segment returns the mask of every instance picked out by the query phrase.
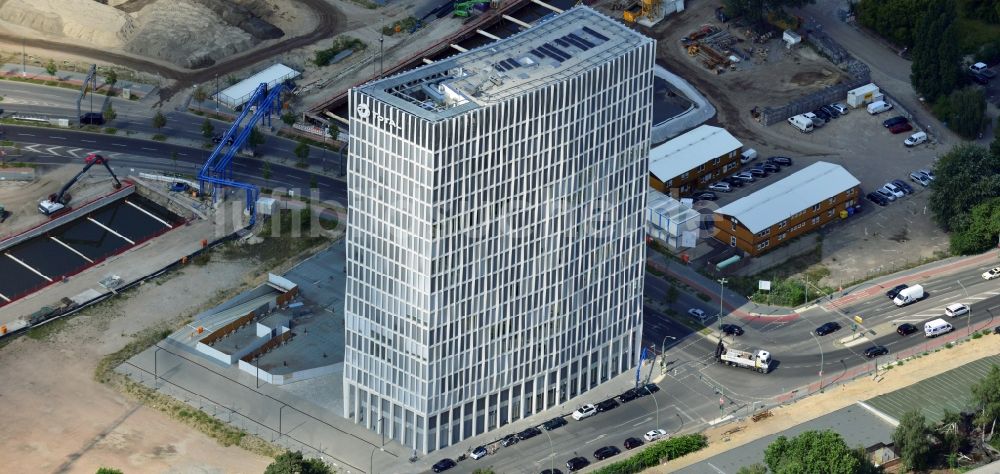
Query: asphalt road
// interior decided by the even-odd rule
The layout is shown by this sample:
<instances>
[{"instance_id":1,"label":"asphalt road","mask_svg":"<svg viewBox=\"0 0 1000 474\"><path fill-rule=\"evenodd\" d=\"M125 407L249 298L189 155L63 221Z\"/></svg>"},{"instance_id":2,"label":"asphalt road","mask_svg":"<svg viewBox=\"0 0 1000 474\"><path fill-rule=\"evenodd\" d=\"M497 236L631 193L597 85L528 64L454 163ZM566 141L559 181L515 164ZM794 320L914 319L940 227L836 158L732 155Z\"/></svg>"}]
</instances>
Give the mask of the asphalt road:
<instances>
[{"instance_id":1,"label":"asphalt road","mask_svg":"<svg viewBox=\"0 0 1000 474\"><path fill-rule=\"evenodd\" d=\"M54 128L44 128L4 125L4 139L25 143L46 143L43 145L22 147L26 153L23 161L42 163L66 163L74 161L82 162L82 155L94 151L108 156L116 170L127 168L128 172L155 171L175 172L194 176L203 164L212 150L133 138L121 135L109 135ZM344 181L321 175L312 174L298 168L271 163L271 179L265 181L262 176L262 161L246 158L238 158L233 160L233 173L239 179L262 187L271 188L283 186L288 188L309 189L314 177L316 181L319 200L334 201L347 206L347 189ZM176 166L169 157L174 153L178 156Z\"/></svg>"}]
</instances>

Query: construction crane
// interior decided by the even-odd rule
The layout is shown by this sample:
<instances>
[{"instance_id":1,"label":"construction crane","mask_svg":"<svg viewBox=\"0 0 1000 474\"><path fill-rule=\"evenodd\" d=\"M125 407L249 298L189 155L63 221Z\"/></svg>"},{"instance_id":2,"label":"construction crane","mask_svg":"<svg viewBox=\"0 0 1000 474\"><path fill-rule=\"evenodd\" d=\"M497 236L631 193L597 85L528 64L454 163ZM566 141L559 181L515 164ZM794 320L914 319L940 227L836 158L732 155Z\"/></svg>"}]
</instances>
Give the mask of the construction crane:
<instances>
[{"instance_id":1,"label":"construction crane","mask_svg":"<svg viewBox=\"0 0 1000 474\"><path fill-rule=\"evenodd\" d=\"M280 111L280 96L285 87L280 83L268 90L267 83L261 83L254 92L248 102L243 106L243 110L223 136L199 172L197 177L200 182L200 191L203 196L206 191L206 185L211 185L213 200L217 200L222 188L229 187L243 190L246 194L246 209L250 217L249 226L253 226L256 221L256 202L259 195L259 188L254 185L233 180L231 164L234 156L247 142L255 126L263 117L270 127L270 116ZM246 124L242 123L253 110Z\"/></svg>"},{"instance_id":2,"label":"construction crane","mask_svg":"<svg viewBox=\"0 0 1000 474\"><path fill-rule=\"evenodd\" d=\"M85 156L85 165L83 169L61 188L59 192L51 194L48 198L40 202L38 208L41 213L47 215L51 215L66 208L71 199L71 195L67 192L93 165L103 165L114 180L114 188L119 189L122 185L110 166L108 160L102 156L94 153Z\"/></svg>"}]
</instances>

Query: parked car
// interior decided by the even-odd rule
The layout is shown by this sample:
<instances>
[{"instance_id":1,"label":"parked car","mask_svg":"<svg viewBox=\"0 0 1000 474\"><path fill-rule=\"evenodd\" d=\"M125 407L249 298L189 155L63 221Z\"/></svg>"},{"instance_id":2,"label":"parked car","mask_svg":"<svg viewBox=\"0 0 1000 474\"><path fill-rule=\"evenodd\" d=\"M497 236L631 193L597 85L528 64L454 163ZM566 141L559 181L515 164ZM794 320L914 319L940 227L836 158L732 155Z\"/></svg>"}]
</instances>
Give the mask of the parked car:
<instances>
[{"instance_id":1,"label":"parked car","mask_svg":"<svg viewBox=\"0 0 1000 474\"><path fill-rule=\"evenodd\" d=\"M911 172L910 175L911 180L924 186L929 186L930 180L926 176L921 173L917 172Z\"/></svg>"},{"instance_id":2,"label":"parked car","mask_svg":"<svg viewBox=\"0 0 1000 474\"><path fill-rule=\"evenodd\" d=\"M933 172L931 170L927 169L921 169L917 171L922 174L928 178L929 180L933 181L935 180L935 176Z\"/></svg>"},{"instance_id":3,"label":"parked car","mask_svg":"<svg viewBox=\"0 0 1000 474\"><path fill-rule=\"evenodd\" d=\"M604 401L597 404L596 406L598 412L604 412L618 407L620 405L613 399L609 399Z\"/></svg>"},{"instance_id":4,"label":"parked car","mask_svg":"<svg viewBox=\"0 0 1000 474\"><path fill-rule=\"evenodd\" d=\"M597 414L597 409L595 405L591 404L585 404L571 414L573 418L578 421L591 416Z\"/></svg>"},{"instance_id":5,"label":"parked car","mask_svg":"<svg viewBox=\"0 0 1000 474\"><path fill-rule=\"evenodd\" d=\"M882 196L890 202L895 201L896 197L894 194L888 191L883 188L880 188L875 190L875 192Z\"/></svg>"},{"instance_id":6,"label":"parked car","mask_svg":"<svg viewBox=\"0 0 1000 474\"><path fill-rule=\"evenodd\" d=\"M767 159L764 163L770 163L775 164L781 166L792 166L793 162L791 158L782 156L772 156Z\"/></svg>"},{"instance_id":7,"label":"parked car","mask_svg":"<svg viewBox=\"0 0 1000 474\"><path fill-rule=\"evenodd\" d=\"M216 135L212 137L212 142L216 144L222 142L223 136L221 135ZM234 141L234 137L230 136L226 141L227 146L228 145L233 145Z\"/></svg>"},{"instance_id":8,"label":"parked car","mask_svg":"<svg viewBox=\"0 0 1000 474\"><path fill-rule=\"evenodd\" d=\"M826 121L832 120L833 116L821 107L811 112L814 114L818 117Z\"/></svg>"},{"instance_id":9,"label":"parked car","mask_svg":"<svg viewBox=\"0 0 1000 474\"><path fill-rule=\"evenodd\" d=\"M889 200L880 194L876 192L871 192L866 196L868 200L880 206L886 206L889 202Z\"/></svg>"},{"instance_id":10,"label":"parked car","mask_svg":"<svg viewBox=\"0 0 1000 474\"><path fill-rule=\"evenodd\" d=\"M433 473L439 473L455 467L457 464L455 461L449 458L446 458L439 461L432 466Z\"/></svg>"},{"instance_id":11,"label":"parked car","mask_svg":"<svg viewBox=\"0 0 1000 474\"><path fill-rule=\"evenodd\" d=\"M819 109L829 114L833 119L837 119L842 114L835 108L831 105L823 105Z\"/></svg>"},{"instance_id":12,"label":"parked car","mask_svg":"<svg viewBox=\"0 0 1000 474\"><path fill-rule=\"evenodd\" d=\"M645 441L650 442L658 440L667 437L668 435L666 431L662 429L654 429L644 434Z\"/></svg>"},{"instance_id":13,"label":"parked car","mask_svg":"<svg viewBox=\"0 0 1000 474\"><path fill-rule=\"evenodd\" d=\"M567 421L562 417L557 417L551 419L547 421L542 425L545 430L550 431L554 430L567 424Z\"/></svg>"},{"instance_id":14,"label":"parked car","mask_svg":"<svg viewBox=\"0 0 1000 474\"><path fill-rule=\"evenodd\" d=\"M846 105L838 102L839 103L834 103L829 105L841 115L845 115L848 113L849 109Z\"/></svg>"},{"instance_id":15,"label":"parked car","mask_svg":"<svg viewBox=\"0 0 1000 474\"><path fill-rule=\"evenodd\" d=\"M815 114L811 112L807 112L801 115L805 118L812 121L814 127L818 128L826 124L826 121Z\"/></svg>"},{"instance_id":16,"label":"parked car","mask_svg":"<svg viewBox=\"0 0 1000 474\"><path fill-rule=\"evenodd\" d=\"M535 427L530 427L518 433L517 436L520 440L526 440L542 434L542 431Z\"/></svg>"},{"instance_id":17,"label":"parked car","mask_svg":"<svg viewBox=\"0 0 1000 474\"><path fill-rule=\"evenodd\" d=\"M626 403L635 399L638 398L638 394L636 393L634 389L629 389L618 396L618 400L624 403Z\"/></svg>"},{"instance_id":18,"label":"parked car","mask_svg":"<svg viewBox=\"0 0 1000 474\"><path fill-rule=\"evenodd\" d=\"M901 284L894 287L887 292L886 295L889 299L895 299L901 291L909 287L909 285L905 284Z\"/></svg>"},{"instance_id":19,"label":"parked car","mask_svg":"<svg viewBox=\"0 0 1000 474\"><path fill-rule=\"evenodd\" d=\"M913 129L912 125L908 121L903 123L897 124L889 127L889 131L893 134L897 134L905 132L912 131Z\"/></svg>"},{"instance_id":20,"label":"parked car","mask_svg":"<svg viewBox=\"0 0 1000 474\"><path fill-rule=\"evenodd\" d=\"M692 196L695 201L714 201L718 199L718 195L713 192L705 191L701 192L697 192Z\"/></svg>"},{"instance_id":21,"label":"parked car","mask_svg":"<svg viewBox=\"0 0 1000 474\"><path fill-rule=\"evenodd\" d=\"M994 327L993 334L1000 335L1000 326Z\"/></svg>"},{"instance_id":22,"label":"parked car","mask_svg":"<svg viewBox=\"0 0 1000 474\"><path fill-rule=\"evenodd\" d=\"M983 279L988 280L997 279L995 278L1000 278L1000 267L995 267L989 270L988 270L981 275Z\"/></svg>"},{"instance_id":23,"label":"parked car","mask_svg":"<svg viewBox=\"0 0 1000 474\"><path fill-rule=\"evenodd\" d=\"M769 176L768 172L761 168L751 168L747 170L753 177L757 178L761 178Z\"/></svg>"},{"instance_id":24,"label":"parked car","mask_svg":"<svg viewBox=\"0 0 1000 474\"><path fill-rule=\"evenodd\" d=\"M644 445L643 441L637 438L633 437L628 437L624 442L624 447L627 449L632 449Z\"/></svg>"},{"instance_id":25,"label":"parked car","mask_svg":"<svg viewBox=\"0 0 1000 474\"><path fill-rule=\"evenodd\" d=\"M918 145L923 143L927 141L928 137L925 132L916 132L904 140L904 146L910 147Z\"/></svg>"},{"instance_id":26,"label":"parked car","mask_svg":"<svg viewBox=\"0 0 1000 474\"><path fill-rule=\"evenodd\" d=\"M725 182L717 182L709 186L709 190L710 189L714 191L727 192L732 192L732 186Z\"/></svg>"},{"instance_id":27,"label":"parked car","mask_svg":"<svg viewBox=\"0 0 1000 474\"><path fill-rule=\"evenodd\" d=\"M732 324L721 324L721 330L723 334L728 335L739 336L744 334L744 330L740 326Z\"/></svg>"},{"instance_id":28,"label":"parked car","mask_svg":"<svg viewBox=\"0 0 1000 474\"><path fill-rule=\"evenodd\" d=\"M841 327L839 323L833 322L827 322L820 326L814 331L817 336L823 336L838 331Z\"/></svg>"},{"instance_id":29,"label":"parked car","mask_svg":"<svg viewBox=\"0 0 1000 474\"><path fill-rule=\"evenodd\" d=\"M889 349L884 346L880 346L876 345L878 346L873 346L868 348L864 351L864 355L868 358L873 358L878 356L885 355L889 353Z\"/></svg>"},{"instance_id":30,"label":"parked car","mask_svg":"<svg viewBox=\"0 0 1000 474\"><path fill-rule=\"evenodd\" d=\"M546 469L540 472L540 474L563 474L561 470L560 470L556 468L554 469Z\"/></svg>"},{"instance_id":31,"label":"parked car","mask_svg":"<svg viewBox=\"0 0 1000 474\"><path fill-rule=\"evenodd\" d=\"M621 453L620 449L614 446L605 446L596 450L593 455L598 460L603 460Z\"/></svg>"},{"instance_id":32,"label":"parked car","mask_svg":"<svg viewBox=\"0 0 1000 474\"><path fill-rule=\"evenodd\" d=\"M887 111L892 109L893 105L883 100L879 100L871 103L867 105L867 112L871 115L876 115Z\"/></svg>"},{"instance_id":33,"label":"parked car","mask_svg":"<svg viewBox=\"0 0 1000 474\"><path fill-rule=\"evenodd\" d=\"M899 335L904 336L917 332L918 330L917 326L909 323L903 323L897 327L896 331Z\"/></svg>"},{"instance_id":34,"label":"parked car","mask_svg":"<svg viewBox=\"0 0 1000 474\"><path fill-rule=\"evenodd\" d=\"M470 456L473 460L477 460L485 457L488 453L487 449L483 446L478 446L472 450Z\"/></svg>"},{"instance_id":35,"label":"parked car","mask_svg":"<svg viewBox=\"0 0 1000 474\"><path fill-rule=\"evenodd\" d=\"M914 189L904 181L899 179L895 179L890 182L902 190L907 195L914 193Z\"/></svg>"},{"instance_id":36,"label":"parked car","mask_svg":"<svg viewBox=\"0 0 1000 474\"><path fill-rule=\"evenodd\" d=\"M770 163L764 163L761 167L763 170L769 173L776 173L780 171L780 167L776 164Z\"/></svg>"},{"instance_id":37,"label":"parked car","mask_svg":"<svg viewBox=\"0 0 1000 474\"><path fill-rule=\"evenodd\" d=\"M577 456L571 459L566 463L566 467L570 472L574 472L582 469L589 465L589 462L586 458Z\"/></svg>"},{"instance_id":38,"label":"parked car","mask_svg":"<svg viewBox=\"0 0 1000 474\"><path fill-rule=\"evenodd\" d=\"M749 163L755 160L758 156L758 152L754 149L750 148L742 152L740 156L740 163L745 164Z\"/></svg>"},{"instance_id":39,"label":"parked car","mask_svg":"<svg viewBox=\"0 0 1000 474\"><path fill-rule=\"evenodd\" d=\"M902 123L909 122L908 118L901 116L896 116L883 121L883 125L885 128L889 128L895 125Z\"/></svg>"},{"instance_id":40,"label":"parked car","mask_svg":"<svg viewBox=\"0 0 1000 474\"><path fill-rule=\"evenodd\" d=\"M191 186L186 183L180 182L175 182L170 186L170 191L175 192L184 192L188 191Z\"/></svg>"},{"instance_id":41,"label":"parked car","mask_svg":"<svg viewBox=\"0 0 1000 474\"><path fill-rule=\"evenodd\" d=\"M728 176L730 177L723 178L722 181L727 183L734 187L740 187L744 186L745 182L744 180L737 178L733 176Z\"/></svg>"},{"instance_id":42,"label":"parked car","mask_svg":"<svg viewBox=\"0 0 1000 474\"><path fill-rule=\"evenodd\" d=\"M696 308L691 308L688 310L688 314L693 317L699 320L703 320L706 316L704 311L700 309Z\"/></svg>"},{"instance_id":43,"label":"parked car","mask_svg":"<svg viewBox=\"0 0 1000 474\"><path fill-rule=\"evenodd\" d=\"M102 113L94 112L89 112L80 116L79 124L84 125L102 125L106 122Z\"/></svg>"},{"instance_id":44,"label":"parked car","mask_svg":"<svg viewBox=\"0 0 1000 474\"><path fill-rule=\"evenodd\" d=\"M951 317L955 317L967 314L970 310L969 306L962 303L954 303L945 307L945 315Z\"/></svg>"},{"instance_id":45,"label":"parked car","mask_svg":"<svg viewBox=\"0 0 1000 474\"><path fill-rule=\"evenodd\" d=\"M886 182L882 188L893 195L897 198L901 198L906 194L897 186L891 182Z\"/></svg>"},{"instance_id":46,"label":"parked car","mask_svg":"<svg viewBox=\"0 0 1000 474\"><path fill-rule=\"evenodd\" d=\"M660 389L655 383L649 383L644 385L644 386L639 388L639 390L647 394L651 394L656 393L661 390Z\"/></svg>"},{"instance_id":47,"label":"parked car","mask_svg":"<svg viewBox=\"0 0 1000 474\"><path fill-rule=\"evenodd\" d=\"M512 446L516 444L520 441L516 434L510 434L501 439L501 446L506 447Z\"/></svg>"},{"instance_id":48,"label":"parked car","mask_svg":"<svg viewBox=\"0 0 1000 474\"><path fill-rule=\"evenodd\" d=\"M751 173L744 171L733 175L734 178L739 179L747 183L752 183L756 180Z\"/></svg>"}]
</instances>

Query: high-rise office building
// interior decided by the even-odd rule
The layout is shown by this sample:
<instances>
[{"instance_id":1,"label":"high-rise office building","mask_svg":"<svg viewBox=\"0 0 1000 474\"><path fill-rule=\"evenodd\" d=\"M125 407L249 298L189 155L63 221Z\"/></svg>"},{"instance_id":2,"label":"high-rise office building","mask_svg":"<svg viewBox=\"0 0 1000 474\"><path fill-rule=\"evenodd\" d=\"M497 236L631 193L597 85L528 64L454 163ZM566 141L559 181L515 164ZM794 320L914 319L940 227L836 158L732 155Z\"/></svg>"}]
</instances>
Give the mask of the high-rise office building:
<instances>
[{"instance_id":1,"label":"high-rise office building","mask_svg":"<svg viewBox=\"0 0 1000 474\"><path fill-rule=\"evenodd\" d=\"M351 119L344 387L345 416L425 454L559 405L636 366L640 341L645 248L643 223L652 112L655 42L586 7L577 7L513 36L404 73L360 86L350 92Z\"/></svg>"}]
</instances>

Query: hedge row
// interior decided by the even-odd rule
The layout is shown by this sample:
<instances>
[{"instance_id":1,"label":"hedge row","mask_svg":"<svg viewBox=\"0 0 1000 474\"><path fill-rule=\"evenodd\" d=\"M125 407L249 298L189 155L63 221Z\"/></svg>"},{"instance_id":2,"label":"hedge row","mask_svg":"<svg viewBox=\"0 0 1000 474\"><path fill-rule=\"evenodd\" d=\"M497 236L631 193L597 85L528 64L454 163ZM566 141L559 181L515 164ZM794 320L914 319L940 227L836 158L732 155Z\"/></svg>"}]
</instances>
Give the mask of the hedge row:
<instances>
[{"instance_id":1,"label":"hedge row","mask_svg":"<svg viewBox=\"0 0 1000 474\"><path fill-rule=\"evenodd\" d=\"M659 465L661 461L675 459L699 450L707 446L707 438L701 434L692 434L673 438L652 444L637 454L625 460L617 462L597 470L594 474L631 474L638 473L648 468Z\"/></svg>"}]
</instances>

